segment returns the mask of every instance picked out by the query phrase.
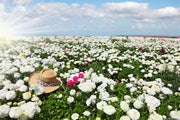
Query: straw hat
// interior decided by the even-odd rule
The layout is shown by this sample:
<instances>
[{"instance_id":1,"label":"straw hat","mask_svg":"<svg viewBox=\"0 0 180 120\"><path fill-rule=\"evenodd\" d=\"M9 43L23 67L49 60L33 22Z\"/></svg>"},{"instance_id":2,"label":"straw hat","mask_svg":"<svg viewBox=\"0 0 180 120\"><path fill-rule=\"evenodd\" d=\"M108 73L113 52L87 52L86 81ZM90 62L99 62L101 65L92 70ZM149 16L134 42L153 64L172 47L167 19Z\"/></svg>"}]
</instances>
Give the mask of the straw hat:
<instances>
[{"instance_id":1,"label":"straw hat","mask_svg":"<svg viewBox=\"0 0 180 120\"><path fill-rule=\"evenodd\" d=\"M35 72L30 76L28 81L29 85L36 84L39 86L42 86L40 87L44 88L44 93L49 93L54 91L59 88L59 85L62 85L62 81L58 78L56 77L57 75L57 73L50 69L44 69L41 71Z\"/></svg>"}]
</instances>

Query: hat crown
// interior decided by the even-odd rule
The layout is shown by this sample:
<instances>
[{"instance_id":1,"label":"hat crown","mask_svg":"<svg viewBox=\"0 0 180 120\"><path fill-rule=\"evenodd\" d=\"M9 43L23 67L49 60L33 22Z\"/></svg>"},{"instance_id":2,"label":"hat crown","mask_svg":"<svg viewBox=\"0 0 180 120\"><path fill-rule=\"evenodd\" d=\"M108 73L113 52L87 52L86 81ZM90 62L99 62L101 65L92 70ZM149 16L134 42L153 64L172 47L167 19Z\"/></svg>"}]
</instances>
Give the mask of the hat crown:
<instances>
[{"instance_id":1,"label":"hat crown","mask_svg":"<svg viewBox=\"0 0 180 120\"><path fill-rule=\"evenodd\" d=\"M40 72L39 79L40 81L44 83L54 83L52 82L56 81L56 79L57 73L50 69L44 69Z\"/></svg>"}]
</instances>

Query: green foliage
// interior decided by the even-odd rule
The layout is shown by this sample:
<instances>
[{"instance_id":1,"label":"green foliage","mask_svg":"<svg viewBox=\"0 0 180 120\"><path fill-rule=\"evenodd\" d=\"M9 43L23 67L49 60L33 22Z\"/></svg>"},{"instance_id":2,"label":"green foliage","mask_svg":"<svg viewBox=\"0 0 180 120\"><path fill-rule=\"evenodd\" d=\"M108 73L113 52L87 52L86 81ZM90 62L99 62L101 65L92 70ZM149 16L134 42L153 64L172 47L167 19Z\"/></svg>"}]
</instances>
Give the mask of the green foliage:
<instances>
[{"instance_id":1,"label":"green foliage","mask_svg":"<svg viewBox=\"0 0 180 120\"><path fill-rule=\"evenodd\" d=\"M176 74L175 72L171 72L166 70L167 71L164 71L158 74L158 77L162 79L163 82L167 85L168 84L172 84L171 90L172 89L175 93L178 89L179 86L180 88L180 75Z\"/></svg>"}]
</instances>

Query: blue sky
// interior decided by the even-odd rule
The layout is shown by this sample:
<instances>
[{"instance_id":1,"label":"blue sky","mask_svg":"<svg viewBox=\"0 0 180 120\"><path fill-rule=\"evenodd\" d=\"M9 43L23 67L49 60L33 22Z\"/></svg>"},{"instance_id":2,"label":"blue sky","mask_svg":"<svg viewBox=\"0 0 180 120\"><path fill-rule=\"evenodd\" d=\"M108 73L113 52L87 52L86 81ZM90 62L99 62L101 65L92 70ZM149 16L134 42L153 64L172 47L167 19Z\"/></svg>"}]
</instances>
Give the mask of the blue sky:
<instances>
[{"instance_id":1,"label":"blue sky","mask_svg":"<svg viewBox=\"0 0 180 120\"><path fill-rule=\"evenodd\" d=\"M109 35L161 35L176 36L180 36L180 0L128 0L130 1L122 0L16 0L16 2L13 0L1 0L0 5L0 23L5 22L11 25L18 34L23 35L98 35L102 36Z\"/></svg>"}]
</instances>

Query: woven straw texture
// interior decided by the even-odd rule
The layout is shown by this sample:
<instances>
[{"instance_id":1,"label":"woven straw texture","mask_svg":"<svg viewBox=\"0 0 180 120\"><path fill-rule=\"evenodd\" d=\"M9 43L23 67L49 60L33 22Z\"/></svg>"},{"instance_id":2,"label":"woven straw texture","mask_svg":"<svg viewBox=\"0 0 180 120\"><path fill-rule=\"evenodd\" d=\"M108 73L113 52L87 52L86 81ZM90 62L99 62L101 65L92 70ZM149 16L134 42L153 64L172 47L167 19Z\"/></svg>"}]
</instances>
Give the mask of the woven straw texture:
<instances>
[{"instance_id":1,"label":"woven straw texture","mask_svg":"<svg viewBox=\"0 0 180 120\"><path fill-rule=\"evenodd\" d=\"M39 80L42 82L47 83L47 82L51 83L52 83L52 81L56 83L54 86L45 86L47 87L38 84L37 82L37 78L39 78L39 77L40 75L41 77L40 72L39 70L38 72L36 72L32 74L30 75L32 76L30 76L28 81L29 85L36 84L38 85L36 86L42 86L40 87L44 88L44 93L49 93L54 91L58 89L60 84L61 85L62 85L62 81L58 78L53 76L53 78L52 76L49 80L48 76L46 79L42 79L48 81L46 82L40 80L40 78ZM54 74L56 77L57 73L56 72L56 75ZM54 79L55 78L55 81Z\"/></svg>"}]
</instances>

